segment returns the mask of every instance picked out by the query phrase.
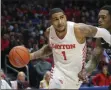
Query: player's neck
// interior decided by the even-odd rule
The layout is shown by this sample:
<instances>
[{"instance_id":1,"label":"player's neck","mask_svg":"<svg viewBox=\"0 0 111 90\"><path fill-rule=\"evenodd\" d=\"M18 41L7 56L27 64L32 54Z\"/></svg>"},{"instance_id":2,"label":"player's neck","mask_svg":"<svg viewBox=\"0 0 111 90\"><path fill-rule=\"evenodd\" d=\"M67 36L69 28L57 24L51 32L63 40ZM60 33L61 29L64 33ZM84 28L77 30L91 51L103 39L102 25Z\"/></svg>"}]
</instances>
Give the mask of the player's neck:
<instances>
[{"instance_id":1,"label":"player's neck","mask_svg":"<svg viewBox=\"0 0 111 90\"><path fill-rule=\"evenodd\" d=\"M67 29L66 29L62 32L60 32L56 31L56 36L57 34L58 38L63 39L65 36L67 32Z\"/></svg>"}]
</instances>

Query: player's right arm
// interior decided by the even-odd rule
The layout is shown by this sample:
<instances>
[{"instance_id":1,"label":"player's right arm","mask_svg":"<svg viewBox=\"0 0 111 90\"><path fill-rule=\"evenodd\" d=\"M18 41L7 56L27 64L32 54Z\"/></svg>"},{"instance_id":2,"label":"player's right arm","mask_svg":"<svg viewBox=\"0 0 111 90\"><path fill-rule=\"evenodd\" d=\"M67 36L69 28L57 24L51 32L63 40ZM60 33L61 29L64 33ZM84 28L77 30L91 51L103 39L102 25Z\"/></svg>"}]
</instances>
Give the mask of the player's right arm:
<instances>
[{"instance_id":1,"label":"player's right arm","mask_svg":"<svg viewBox=\"0 0 111 90\"><path fill-rule=\"evenodd\" d=\"M85 24L81 23L77 24L75 24L76 32L78 32L80 36L82 36L84 40L86 37L102 38L108 43L111 45L111 35L108 30L104 29L106 28L101 28L90 25Z\"/></svg>"},{"instance_id":2,"label":"player's right arm","mask_svg":"<svg viewBox=\"0 0 111 90\"><path fill-rule=\"evenodd\" d=\"M52 54L52 50L50 46L48 45L50 44L47 44L45 45L40 49L30 54L30 60L38 59L39 58L47 56ZM46 38L48 39L49 37L49 33L50 29L48 28L45 33Z\"/></svg>"}]
</instances>

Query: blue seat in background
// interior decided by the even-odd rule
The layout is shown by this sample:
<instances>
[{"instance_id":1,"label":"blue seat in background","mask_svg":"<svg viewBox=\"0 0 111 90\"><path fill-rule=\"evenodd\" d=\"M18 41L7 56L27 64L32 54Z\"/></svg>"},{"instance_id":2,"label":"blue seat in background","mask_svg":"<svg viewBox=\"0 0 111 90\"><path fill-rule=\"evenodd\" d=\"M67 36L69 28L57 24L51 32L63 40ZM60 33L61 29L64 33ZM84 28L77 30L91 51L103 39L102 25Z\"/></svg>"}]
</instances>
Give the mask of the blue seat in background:
<instances>
[{"instance_id":1,"label":"blue seat in background","mask_svg":"<svg viewBox=\"0 0 111 90\"><path fill-rule=\"evenodd\" d=\"M95 86L93 87L82 87L78 90L109 90L108 87L108 86L99 87L98 85L97 87Z\"/></svg>"}]
</instances>

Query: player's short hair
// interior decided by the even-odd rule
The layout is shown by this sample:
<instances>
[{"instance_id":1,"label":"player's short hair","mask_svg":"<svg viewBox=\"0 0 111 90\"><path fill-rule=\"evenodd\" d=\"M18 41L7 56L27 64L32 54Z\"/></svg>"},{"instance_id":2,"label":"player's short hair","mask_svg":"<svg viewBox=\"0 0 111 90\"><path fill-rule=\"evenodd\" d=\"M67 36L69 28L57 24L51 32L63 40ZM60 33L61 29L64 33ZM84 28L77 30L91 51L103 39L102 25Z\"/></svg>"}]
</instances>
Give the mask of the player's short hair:
<instances>
[{"instance_id":1,"label":"player's short hair","mask_svg":"<svg viewBox=\"0 0 111 90\"><path fill-rule=\"evenodd\" d=\"M102 7L101 10L108 10L110 15L111 15L111 5L106 5Z\"/></svg>"},{"instance_id":2,"label":"player's short hair","mask_svg":"<svg viewBox=\"0 0 111 90\"><path fill-rule=\"evenodd\" d=\"M53 14L60 12L61 12L65 13L64 12L62 9L58 8L55 8L51 9L49 13L49 17L51 18Z\"/></svg>"}]
</instances>

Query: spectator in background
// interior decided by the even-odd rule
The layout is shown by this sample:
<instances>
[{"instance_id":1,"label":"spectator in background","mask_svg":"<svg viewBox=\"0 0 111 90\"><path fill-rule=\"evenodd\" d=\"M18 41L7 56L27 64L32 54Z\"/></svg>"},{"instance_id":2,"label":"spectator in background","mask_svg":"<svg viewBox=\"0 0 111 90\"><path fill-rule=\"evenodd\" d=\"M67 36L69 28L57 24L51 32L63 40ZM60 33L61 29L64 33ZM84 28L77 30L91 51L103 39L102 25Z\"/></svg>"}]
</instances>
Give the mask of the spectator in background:
<instances>
[{"instance_id":1,"label":"spectator in background","mask_svg":"<svg viewBox=\"0 0 111 90\"><path fill-rule=\"evenodd\" d=\"M83 23L87 23L86 17L84 16L82 17L81 18L81 22Z\"/></svg>"},{"instance_id":2,"label":"spectator in background","mask_svg":"<svg viewBox=\"0 0 111 90\"><path fill-rule=\"evenodd\" d=\"M13 32L11 32L10 35L10 49L17 45L17 42L15 37L15 33Z\"/></svg>"},{"instance_id":3,"label":"spectator in background","mask_svg":"<svg viewBox=\"0 0 111 90\"><path fill-rule=\"evenodd\" d=\"M35 26L33 26L33 24L31 20L28 22L29 26L28 32L29 30L29 32L33 32L34 28L35 30Z\"/></svg>"},{"instance_id":4,"label":"spectator in background","mask_svg":"<svg viewBox=\"0 0 111 90\"><path fill-rule=\"evenodd\" d=\"M6 76L1 68L0 73L0 75L3 80L4 78L5 80Z\"/></svg>"},{"instance_id":5,"label":"spectator in background","mask_svg":"<svg viewBox=\"0 0 111 90\"><path fill-rule=\"evenodd\" d=\"M105 57L106 56L102 55L99 63L97 68L100 72L104 66L104 65L109 64L105 61Z\"/></svg>"},{"instance_id":6,"label":"spectator in background","mask_svg":"<svg viewBox=\"0 0 111 90\"><path fill-rule=\"evenodd\" d=\"M35 67L37 74L36 79L37 77L37 88L39 88L40 81L42 80L46 72L51 70L51 64L44 59L46 58L40 58L43 60L38 61L38 62L35 66Z\"/></svg>"},{"instance_id":7,"label":"spectator in background","mask_svg":"<svg viewBox=\"0 0 111 90\"><path fill-rule=\"evenodd\" d=\"M49 85L50 78L51 76L51 72L49 71L47 71L44 76L43 80L41 81L40 82L40 87L38 88L43 89L48 89Z\"/></svg>"},{"instance_id":8,"label":"spectator in background","mask_svg":"<svg viewBox=\"0 0 111 90\"><path fill-rule=\"evenodd\" d=\"M4 34L8 33L7 26L6 25L2 25L1 28L1 33L2 37Z\"/></svg>"},{"instance_id":9,"label":"spectator in background","mask_svg":"<svg viewBox=\"0 0 111 90\"><path fill-rule=\"evenodd\" d=\"M45 39L43 35L40 36L39 44L39 48L41 48L45 43Z\"/></svg>"},{"instance_id":10,"label":"spectator in background","mask_svg":"<svg viewBox=\"0 0 111 90\"><path fill-rule=\"evenodd\" d=\"M9 79L1 68L0 74L2 79L5 80L11 87L10 79L10 77Z\"/></svg>"},{"instance_id":11,"label":"spectator in background","mask_svg":"<svg viewBox=\"0 0 111 90\"><path fill-rule=\"evenodd\" d=\"M19 27L17 23L15 23L14 26L13 31L16 32L20 32L20 31Z\"/></svg>"},{"instance_id":12,"label":"spectator in background","mask_svg":"<svg viewBox=\"0 0 111 90\"><path fill-rule=\"evenodd\" d=\"M3 34L1 41L1 49L2 51L6 50L9 46L9 35L7 34Z\"/></svg>"},{"instance_id":13,"label":"spectator in background","mask_svg":"<svg viewBox=\"0 0 111 90\"><path fill-rule=\"evenodd\" d=\"M96 86L109 86L111 83L111 77L108 72L108 66L106 65L104 65L102 69L102 72L96 75L92 80L93 84Z\"/></svg>"},{"instance_id":14,"label":"spectator in background","mask_svg":"<svg viewBox=\"0 0 111 90\"><path fill-rule=\"evenodd\" d=\"M51 53L51 55L46 57L45 60L50 63L52 67L54 67L54 63L53 56Z\"/></svg>"},{"instance_id":15,"label":"spectator in background","mask_svg":"<svg viewBox=\"0 0 111 90\"><path fill-rule=\"evenodd\" d=\"M0 78L1 84L0 82L1 88L2 89L6 89L4 90L8 89L12 89L8 83L4 80L4 74L2 70L0 70Z\"/></svg>"},{"instance_id":16,"label":"spectator in background","mask_svg":"<svg viewBox=\"0 0 111 90\"><path fill-rule=\"evenodd\" d=\"M19 90L29 88L29 82L25 80L25 73L23 72L19 72L17 76L17 80L13 81L11 81L11 85L13 89L21 89Z\"/></svg>"},{"instance_id":17,"label":"spectator in background","mask_svg":"<svg viewBox=\"0 0 111 90\"><path fill-rule=\"evenodd\" d=\"M32 52L36 51L40 48L38 48L38 44L33 44L33 48Z\"/></svg>"},{"instance_id":18,"label":"spectator in background","mask_svg":"<svg viewBox=\"0 0 111 90\"><path fill-rule=\"evenodd\" d=\"M47 70L48 71L49 70L50 72L51 68L51 64L49 62L45 61L45 58L40 58L43 60L41 60L37 63L35 67L37 72L42 76L44 76Z\"/></svg>"},{"instance_id":19,"label":"spectator in background","mask_svg":"<svg viewBox=\"0 0 111 90\"><path fill-rule=\"evenodd\" d=\"M1 60L1 68L5 69L3 68L5 68L5 57L8 52L9 44L10 44L9 39L9 35L7 34L3 34L3 36L1 38L1 57L2 55Z\"/></svg>"},{"instance_id":20,"label":"spectator in background","mask_svg":"<svg viewBox=\"0 0 111 90\"><path fill-rule=\"evenodd\" d=\"M29 65L29 81L31 88L39 88L38 84L37 86L38 80L38 75L34 66L37 65L35 64L39 62L36 60L32 60L34 61L30 61L28 67Z\"/></svg>"},{"instance_id":21,"label":"spectator in background","mask_svg":"<svg viewBox=\"0 0 111 90\"><path fill-rule=\"evenodd\" d=\"M90 58L92 53L92 49L93 50L91 46L88 46L87 48L87 52L86 56L87 54L86 63L90 60Z\"/></svg>"}]
</instances>

